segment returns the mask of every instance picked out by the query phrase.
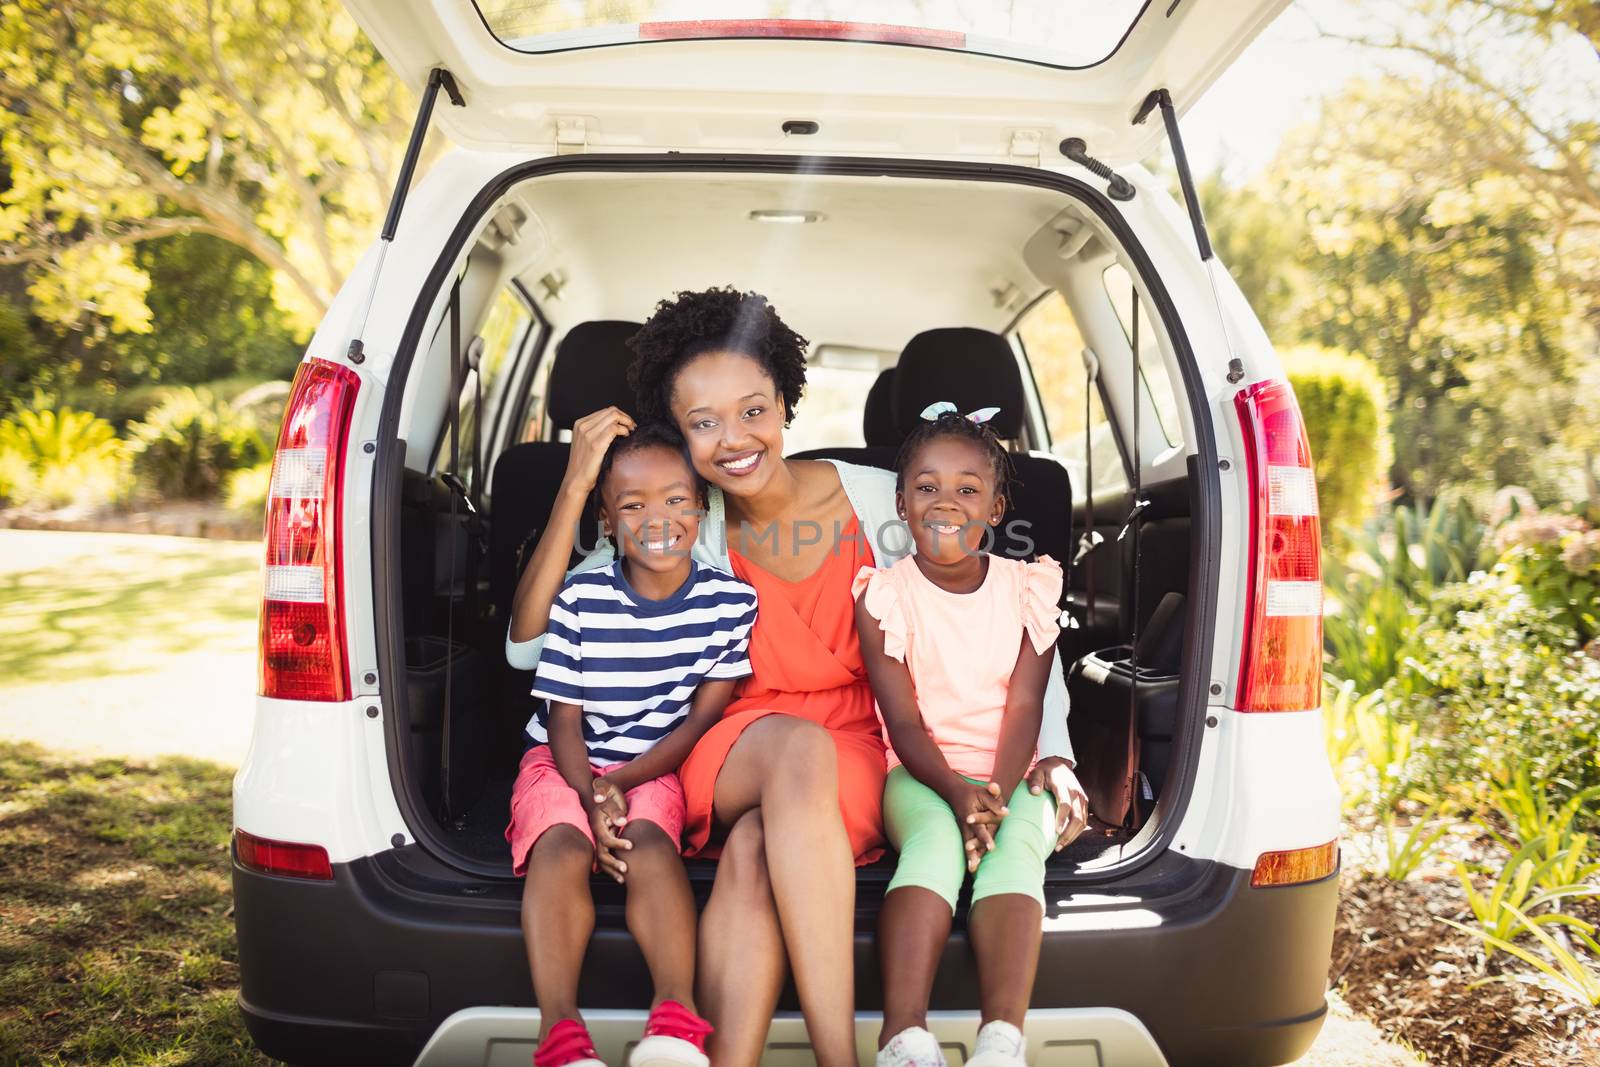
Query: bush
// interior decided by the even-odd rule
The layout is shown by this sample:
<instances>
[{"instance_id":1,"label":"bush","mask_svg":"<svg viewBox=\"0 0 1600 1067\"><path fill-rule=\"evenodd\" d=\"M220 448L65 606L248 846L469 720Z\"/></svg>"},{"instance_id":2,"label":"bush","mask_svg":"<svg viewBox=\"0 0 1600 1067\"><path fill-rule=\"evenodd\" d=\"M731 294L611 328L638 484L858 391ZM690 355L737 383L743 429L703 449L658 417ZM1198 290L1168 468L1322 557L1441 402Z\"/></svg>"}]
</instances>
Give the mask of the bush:
<instances>
[{"instance_id":1,"label":"bush","mask_svg":"<svg viewBox=\"0 0 1600 1067\"><path fill-rule=\"evenodd\" d=\"M1414 632L1427 613L1427 602L1433 591L1445 584L1460 581L1492 562L1483 525L1460 498L1441 498L1417 508L1401 505L1385 510L1358 534L1351 534L1348 552L1325 554L1325 582L1331 602L1323 623L1330 660L1329 673L1340 679L1356 682L1358 692L1369 692L1384 685L1397 675Z\"/></svg>"},{"instance_id":2,"label":"bush","mask_svg":"<svg viewBox=\"0 0 1600 1067\"><path fill-rule=\"evenodd\" d=\"M1508 785L1525 769L1537 781L1555 782L1575 792L1600 783L1600 662L1579 650L1575 632L1518 583L1514 565L1503 561L1490 571L1439 589L1430 605L1430 618L1420 626L1402 672L1387 687L1391 698L1420 727L1432 750L1430 777L1437 783L1459 783L1483 787Z\"/></svg>"},{"instance_id":3,"label":"bush","mask_svg":"<svg viewBox=\"0 0 1600 1067\"><path fill-rule=\"evenodd\" d=\"M129 426L135 476L144 489L165 497L204 498L216 495L230 472L259 464L270 455L270 443L252 419L239 415L207 389L182 388L174 392L142 420Z\"/></svg>"},{"instance_id":4,"label":"bush","mask_svg":"<svg viewBox=\"0 0 1600 1067\"><path fill-rule=\"evenodd\" d=\"M234 471L227 476L225 498L228 509L242 515L252 515L259 518L264 514L273 465L270 459L259 464Z\"/></svg>"},{"instance_id":5,"label":"bush","mask_svg":"<svg viewBox=\"0 0 1600 1067\"><path fill-rule=\"evenodd\" d=\"M1509 578L1521 585L1535 604L1551 613L1553 622L1574 632L1578 643L1586 643L1600 636L1600 533L1576 516L1556 514L1532 514L1512 520L1496 532L1495 544L1502 548L1501 559Z\"/></svg>"},{"instance_id":6,"label":"bush","mask_svg":"<svg viewBox=\"0 0 1600 1067\"><path fill-rule=\"evenodd\" d=\"M1374 365L1362 356L1312 347L1302 347L1283 352L1285 366L1307 428L1314 463L1324 533L1336 543L1343 539L1345 527L1360 526L1375 499L1392 452L1387 425L1387 408L1382 382Z\"/></svg>"},{"instance_id":7,"label":"bush","mask_svg":"<svg viewBox=\"0 0 1600 1067\"><path fill-rule=\"evenodd\" d=\"M91 413L64 408L58 410L22 411L0 423L0 498L11 504L57 507L68 505L98 506L120 499L126 491L125 453L110 424Z\"/></svg>"}]
</instances>

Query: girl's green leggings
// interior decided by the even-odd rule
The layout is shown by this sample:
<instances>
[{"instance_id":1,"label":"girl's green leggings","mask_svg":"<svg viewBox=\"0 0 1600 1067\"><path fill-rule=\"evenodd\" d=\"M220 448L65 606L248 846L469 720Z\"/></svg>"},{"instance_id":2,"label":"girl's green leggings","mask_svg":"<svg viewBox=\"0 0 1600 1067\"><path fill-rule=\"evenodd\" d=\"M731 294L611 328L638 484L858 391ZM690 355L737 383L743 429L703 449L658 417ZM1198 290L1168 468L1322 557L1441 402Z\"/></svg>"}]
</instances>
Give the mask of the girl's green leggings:
<instances>
[{"instance_id":1,"label":"girl's green leggings","mask_svg":"<svg viewBox=\"0 0 1600 1067\"><path fill-rule=\"evenodd\" d=\"M912 885L938 893L953 909L966 874L966 858L961 831L953 811L936 792L918 780L901 765L888 772L883 807L888 838L900 857L888 891ZM1008 812L998 828L995 848L983 857L974 876L972 903L989 896L1012 893L1030 896L1042 905L1045 864L1054 847L1055 801L1048 791L1032 795L1024 778L1007 801Z\"/></svg>"}]
</instances>

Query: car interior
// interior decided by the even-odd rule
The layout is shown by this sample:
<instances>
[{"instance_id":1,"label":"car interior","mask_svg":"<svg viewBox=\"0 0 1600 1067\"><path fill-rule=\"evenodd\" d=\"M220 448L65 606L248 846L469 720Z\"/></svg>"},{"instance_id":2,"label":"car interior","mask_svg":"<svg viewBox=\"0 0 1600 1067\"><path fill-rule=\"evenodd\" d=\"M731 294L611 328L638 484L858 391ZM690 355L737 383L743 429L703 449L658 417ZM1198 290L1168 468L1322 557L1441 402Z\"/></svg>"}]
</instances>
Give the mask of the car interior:
<instances>
[{"instance_id":1,"label":"car interior","mask_svg":"<svg viewBox=\"0 0 1600 1067\"><path fill-rule=\"evenodd\" d=\"M502 652L516 580L545 525L566 465L573 421L610 403L631 411L626 340L664 295L722 283L766 293L785 320L811 341L807 392L786 435L788 454L892 468L898 446L929 402L952 399L963 410L999 406L993 426L1010 447L1017 483L994 551L1026 558L1047 553L1069 570L1058 664L1067 673L1077 765L1096 807L1092 829L1052 861L1052 876L1088 878L1136 852L1151 835L1181 723L1177 677L1196 622L1187 610L1196 482L1174 353L1150 308L1134 295L1127 257L1093 213L1059 190L971 180L779 174L587 174L547 175L518 184L487 212L442 319L408 377L400 431L407 444L401 512L401 576L407 679L399 761L452 857L469 869L510 871L502 834L525 721L537 710L529 673L511 670ZM593 515L585 515L580 551L599 535ZM693 863L690 873L702 883L709 863ZM1137 685L1129 659L1137 639Z\"/></svg>"}]
</instances>

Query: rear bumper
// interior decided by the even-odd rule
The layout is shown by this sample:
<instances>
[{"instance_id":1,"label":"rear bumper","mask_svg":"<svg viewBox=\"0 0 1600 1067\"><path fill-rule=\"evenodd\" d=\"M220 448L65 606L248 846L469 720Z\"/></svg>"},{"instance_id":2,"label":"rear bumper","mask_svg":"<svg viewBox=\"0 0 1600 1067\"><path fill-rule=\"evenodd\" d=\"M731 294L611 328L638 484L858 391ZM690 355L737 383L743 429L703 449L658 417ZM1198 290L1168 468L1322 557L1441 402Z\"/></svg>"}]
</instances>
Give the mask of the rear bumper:
<instances>
[{"instance_id":1,"label":"rear bumper","mask_svg":"<svg viewBox=\"0 0 1600 1067\"><path fill-rule=\"evenodd\" d=\"M1096 1067L1108 1063L1121 1067L1166 1067L1166 1062L1148 1030L1129 1013L1107 1008L1043 1009L1030 1013L1027 1023L1027 1062L1037 1067ZM459 1067L464 1064L521 1066L531 1057L539 1024L537 1009L476 1008L458 1012L441 1023L416 1061L416 1067ZM585 1022L594 1038L599 1058L608 1063L622 1063L642 1032L646 1012L610 1010L585 1013ZM776 1017L769 1032L765 1067L799 1067L812 1062L803 1020L797 1013L785 1012ZM937 1036L950 1063L961 1064L969 1060L979 1025L977 1012L933 1012L928 1019L929 1029ZM876 1050L882 1015L864 1012L857 1015L856 1036L858 1062L872 1063Z\"/></svg>"},{"instance_id":2,"label":"rear bumper","mask_svg":"<svg viewBox=\"0 0 1600 1067\"><path fill-rule=\"evenodd\" d=\"M1132 1037L1122 1020L1132 1017L1172 1067L1224 1063L1242 1067L1288 1063L1308 1049L1322 1023L1339 876L1298 886L1252 889L1248 871L1168 855L1175 872L1148 895L1112 896L1112 887L1051 900L1033 1003L1041 1025L1029 1038L1050 1044L1037 1063L1124 1062L1105 1057ZM243 1014L262 1051L293 1063L410 1062L448 1018L469 1008L531 1008L531 988L519 925L515 887L407 880L401 851L336 866L333 883L313 883L233 869ZM619 905L597 891L599 922L580 984L580 1002L597 1013L615 1014L615 1040L637 1033L651 994L643 960L622 925ZM958 930L947 947L930 1006L947 1015L949 1041L961 1042L977 1002L976 974L964 934ZM499 1063L503 1050L527 1040L532 1011L464 1015L442 1035L479 1049L467 1062ZM868 1014L881 1006L869 908L857 923L856 964L863 1033L876 1034ZM1101 1041L1099 1058L1081 1059L1068 1051L1081 1041ZM789 990L781 1007L791 1013L797 1006ZM779 1019L772 1040L782 1045L784 1023Z\"/></svg>"}]
</instances>

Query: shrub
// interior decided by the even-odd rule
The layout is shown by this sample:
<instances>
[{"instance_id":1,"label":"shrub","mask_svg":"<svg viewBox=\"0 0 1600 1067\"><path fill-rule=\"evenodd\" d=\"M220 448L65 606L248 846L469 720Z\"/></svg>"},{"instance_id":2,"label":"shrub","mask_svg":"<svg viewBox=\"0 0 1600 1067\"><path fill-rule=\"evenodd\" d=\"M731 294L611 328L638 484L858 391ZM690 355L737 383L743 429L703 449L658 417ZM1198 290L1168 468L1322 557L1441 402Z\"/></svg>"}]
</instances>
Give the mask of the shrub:
<instances>
[{"instance_id":1,"label":"shrub","mask_svg":"<svg viewBox=\"0 0 1600 1067\"><path fill-rule=\"evenodd\" d=\"M1553 622L1570 630L1580 644L1600 636L1600 533L1575 516L1555 514L1534 514L1510 521L1496 533L1495 542L1502 550L1501 560L1509 578L1521 585L1536 605L1551 613Z\"/></svg>"},{"instance_id":2,"label":"shrub","mask_svg":"<svg viewBox=\"0 0 1600 1067\"><path fill-rule=\"evenodd\" d=\"M88 412L62 408L58 410L22 411L0 423L0 496L10 503L56 507L73 504L95 506L112 502L124 495L126 484L124 451L110 424Z\"/></svg>"},{"instance_id":3,"label":"shrub","mask_svg":"<svg viewBox=\"0 0 1600 1067\"><path fill-rule=\"evenodd\" d=\"M1345 527L1360 526L1374 500L1393 451L1388 436L1385 392L1376 367L1363 356L1315 347L1301 347L1283 352L1285 366L1305 421L1313 457L1323 529L1334 542L1343 540Z\"/></svg>"},{"instance_id":4,"label":"shrub","mask_svg":"<svg viewBox=\"0 0 1600 1067\"><path fill-rule=\"evenodd\" d=\"M1519 584L1513 567L1503 562L1460 583L1444 586L1433 596L1429 618L1419 627L1401 673L1385 691L1422 730L1433 752L1431 775L1436 782L1508 786L1522 767L1536 780L1566 782L1575 792L1600 783L1600 662L1578 649L1574 632Z\"/></svg>"},{"instance_id":5,"label":"shrub","mask_svg":"<svg viewBox=\"0 0 1600 1067\"><path fill-rule=\"evenodd\" d=\"M224 499L229 510L242 515L252 515L258 518L264 514L273 465L270 459L256 465L231 472L227 477Z\"/></svg>"},{"instance_id":6,"label":"shrub","mask_svg":"<svg viewBox=\"0 0 1600 1067\"><path fill-rule=\"evenodd\" d=\"M1419 507L1400 505L1384 511L1350 539L1348 552L1325 555L1325 582L1331 599L1323 625L1330 658L1329 673L1340 679L1354 681L1361 692L1376 690L1398 674L1416 628L1427 615L1427 599L1440 585L1461 581L1490 562L1484 527L1462 498L1442 497Z\"/></svg>"},{"instance_id":7,"label":"shrub","mask_svg":"<svg viewBox=\"0 0 1600 1067\"><path fill-rule=\"evenodd\" d=\"M216 495L229 472L258 464L270 454L270 445L254 421L239 415L205 389L177 389L146 416L146 420L129 425L135 475L143 487L165 497L201 498Z\"/></svg>"}]
</instances>

